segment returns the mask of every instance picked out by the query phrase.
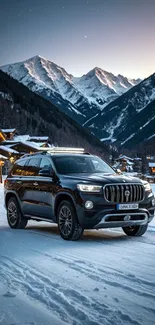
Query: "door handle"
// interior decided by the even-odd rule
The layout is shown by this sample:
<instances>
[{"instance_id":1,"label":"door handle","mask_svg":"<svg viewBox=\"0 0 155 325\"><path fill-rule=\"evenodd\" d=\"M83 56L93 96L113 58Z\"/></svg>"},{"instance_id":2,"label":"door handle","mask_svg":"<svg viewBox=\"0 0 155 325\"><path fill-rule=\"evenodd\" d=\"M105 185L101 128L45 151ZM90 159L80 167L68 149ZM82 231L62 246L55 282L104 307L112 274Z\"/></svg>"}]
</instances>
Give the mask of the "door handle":
<instances>
[{"instance_id":1,"label":"door handle","mask_svg":"<svg viewBox=\"0 0 155 325\"><path fill-rule=\"evenodd\" d=\"M39 184L36 182L33 183L34 186L38 186Z\"/></svg>"}]
</instances>

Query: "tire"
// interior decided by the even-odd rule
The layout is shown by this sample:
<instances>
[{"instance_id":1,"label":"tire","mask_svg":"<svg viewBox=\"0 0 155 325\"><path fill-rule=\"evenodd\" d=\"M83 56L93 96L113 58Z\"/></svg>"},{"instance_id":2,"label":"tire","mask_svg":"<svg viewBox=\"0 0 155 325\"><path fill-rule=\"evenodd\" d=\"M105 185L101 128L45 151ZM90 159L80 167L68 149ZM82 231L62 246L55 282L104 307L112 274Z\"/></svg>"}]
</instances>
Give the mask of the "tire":
<instances>
[{"instance_id":1,"label":"tire","mask_svg":"<svg viewBox=\"0 0 155 325\"><path fill-rule=\"evenodd\" d=\"M13 197L9 199L7 206L7 218L9 226L13 229L24 229L26 226L28 222L28 220L22 216L22 215L17 199L14 197Z\"/></svg>"},{"instance_id":2,"label":"tire","mask_svg":"<svg viewBox=\"0 0 155 325\"><path fill-rule=\"evenodd\" d=\"M148 225L148 224L144 225L140 225L139 227L139 225L131 227L122 227L122 228L126 235L131 236L141 236L147 231Z\"/></svg>"},{"instance_id":3,"label":"tire","mask_svg":"<svg viewBox=\"0 0 155 325\"><path fill-rule=\"evenodd\" d=\"M84 230L80 225L77 219L77 217L73 204L69 201L62 201L59 206L58 209L57 217L58 221L58 225L61 237L66 240L70 240L75 241L80 239L82 235Z\"/></svg>"}]
</instances>

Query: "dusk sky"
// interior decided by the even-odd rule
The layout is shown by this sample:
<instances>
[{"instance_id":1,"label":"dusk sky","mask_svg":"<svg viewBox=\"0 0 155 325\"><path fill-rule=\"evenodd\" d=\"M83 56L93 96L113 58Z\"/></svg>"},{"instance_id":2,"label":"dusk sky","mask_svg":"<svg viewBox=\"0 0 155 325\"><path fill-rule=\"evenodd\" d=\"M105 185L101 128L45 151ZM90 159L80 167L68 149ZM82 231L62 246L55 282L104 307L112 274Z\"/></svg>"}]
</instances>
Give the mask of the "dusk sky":
<instances>
[{"instance_id":1,"label":"dusk sky","mask_svg":"<svg viewBox=\"0 0 155 325\"><path fill-rule=\"evenodd\" d=\"M155 0L53 0L0 0L0 65L22 61L38 54L62 66L69 72L76 76L80 76L97 66L115 74L120 73L128 77L139 77L143 78L155 72Z\"/></svg>"}]
</instances>

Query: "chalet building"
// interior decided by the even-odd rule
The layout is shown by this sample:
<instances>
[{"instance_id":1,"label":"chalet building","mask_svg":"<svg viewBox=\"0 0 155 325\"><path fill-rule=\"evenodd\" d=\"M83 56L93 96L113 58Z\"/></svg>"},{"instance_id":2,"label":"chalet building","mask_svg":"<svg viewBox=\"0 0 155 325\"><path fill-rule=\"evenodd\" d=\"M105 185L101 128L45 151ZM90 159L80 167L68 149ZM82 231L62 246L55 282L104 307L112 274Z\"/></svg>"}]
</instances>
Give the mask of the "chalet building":
<instances>
[{"instance_id":1,"label":"chalet building","mask_svg":"<svg viewBox=\"0 0 155 325\"><path fill-rule=\"evenodd\" d=\"M114 167L119 169L123 172L129 172L131 171L132 173L133 169L134 159L131 158L124 155L120 155L115 161Z\"/></svg>"},{"instance_id":2,"label":"chalet building","mask_svg":"<svg viewBox=\"0 0 155 325\"><path fill-rule=\"evenodd\" d=\"M155 176L155 162L149 162L148 166L149 164L149 171L150 175Z\"/></svg>"},{"instance_id":3,"label":"chalet building","mask_svg":"<svg viewBox=\"0 0 155 325\"><path fill-rule=\"evenodd\" d=\"M141 173L142 169L142 159L137 157L135 158L131 158L125 155L120 155L115 161L114 167L119 169L123 172L134 172Z\"/></svg>"},{"instance_id":4,"label":"chalet building","mask_svg":"<svg viewBox=\"0 0 155 325\"><path fill-rule=\"evenodd\" d=\"M41 151L41 148L47 147L51 146L49 142L49 137L45 136L35 136L23 135L19 135L16 129L0 129L0 155L7 159L8 161L12 163L23 155L27 153L34 153L38 151Z\"/></svg>"},{"instance_id":5,"label":"chalet building","mask_svg":"<svg viewBox=\"0 0 155 325\"><path fill-rule=\"evenodd\" d=\"M13 140L16 133L17 133L16 130L17 129L3 129L0 131L2 131L5 137L5 140Z\"/></svg>"}]
</instances>

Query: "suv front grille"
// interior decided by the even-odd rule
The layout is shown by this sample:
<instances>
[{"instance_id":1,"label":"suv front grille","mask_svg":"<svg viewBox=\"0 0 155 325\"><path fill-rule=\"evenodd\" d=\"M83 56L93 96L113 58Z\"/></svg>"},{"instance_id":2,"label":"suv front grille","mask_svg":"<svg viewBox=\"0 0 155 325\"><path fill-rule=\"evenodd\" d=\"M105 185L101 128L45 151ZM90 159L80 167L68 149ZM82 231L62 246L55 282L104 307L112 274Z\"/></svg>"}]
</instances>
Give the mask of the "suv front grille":
<instances>
[{"instance_id":1,"label":"suv front grille","mask_svg":"<svg viewBox=\"0 0 155 325\"><path fill-rule=\"evenodd\" d=\"M139 202L143 200L144 198L144 189L143 185L137 184L114 184L112 185L105 185L104 190L105 199L109 202L118 203L137 202Z\"/></svg>"}]
</instances>

